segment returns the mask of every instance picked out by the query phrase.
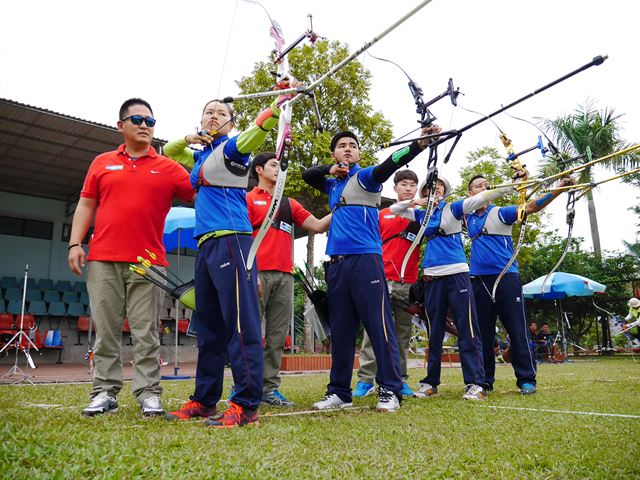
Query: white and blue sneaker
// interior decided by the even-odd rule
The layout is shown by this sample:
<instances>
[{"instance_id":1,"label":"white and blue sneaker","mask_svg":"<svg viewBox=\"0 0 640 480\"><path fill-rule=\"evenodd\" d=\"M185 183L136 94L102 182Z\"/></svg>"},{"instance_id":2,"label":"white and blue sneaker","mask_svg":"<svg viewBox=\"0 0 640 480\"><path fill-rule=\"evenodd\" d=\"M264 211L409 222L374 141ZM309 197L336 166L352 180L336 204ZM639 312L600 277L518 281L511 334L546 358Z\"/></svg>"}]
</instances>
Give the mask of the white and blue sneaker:
<instances>
[{"instance_id":1,"label":"white and blue sneaker","mask_svg":"<svg viewBox=\"0 0 640 480\"><path fill-rule=\"evenodd\" d=\"M83 410L82 414L90 417L106 413L114 413L118 411L118 404L116 398L103 391L99 393L94 397L89 405Z\"/></svg>"},{"instance_id":2,"label":"white and blue sneaker","mask_svg":"<svg viewBox=\"0 0 640 480\"><path fill-rule=\"evenodd\" d=\"M520 386L520 393L523 395L528 395L535 394L537 390L535 385L534 385L530 383L525 383Z\"/></svg>"},{"instance_id":3,"label":"white and blue sneaker","mask_svg":"<svg viewBox=\"0 0 640 480\"><path fill-rule=\"evenodd\" d=\"M262 403L274 406L283 407L289 407L294 405L294 402L290 401L280 392L277 389L272 392L263 395L262 399Z\"/></svg>"},{"instance_id":4,"label":"white and blue sneaker","mask_svg":"<svg viewBox=\"0 0 640 480\"><path fill-rule=\"evenodd\" d=\"M403 382L403 387L400 393L403 397L412 397L414 394L414 392L409 386L406 382Z\"/></svg>"},{"instance_id":5,"label":"white and blue sneaker","mask_svg":"<svg viewBox=\"0 0 640 480\"><path fill-rule=\"evenodd\" d=\"M358 381L355 389L352 395L355 398L359 398L367 396L373 394L375 390L375 388L373 384Z\"/></svg>"}]
</instances>

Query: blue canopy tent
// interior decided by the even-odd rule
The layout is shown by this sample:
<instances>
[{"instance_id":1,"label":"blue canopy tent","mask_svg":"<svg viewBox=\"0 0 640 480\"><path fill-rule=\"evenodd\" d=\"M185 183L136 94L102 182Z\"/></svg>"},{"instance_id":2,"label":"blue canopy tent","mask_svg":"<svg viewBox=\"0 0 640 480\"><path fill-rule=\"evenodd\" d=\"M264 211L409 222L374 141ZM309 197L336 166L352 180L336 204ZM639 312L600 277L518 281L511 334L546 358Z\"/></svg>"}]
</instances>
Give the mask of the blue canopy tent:
<instances>
[{"instance_id":1,"label":"blue canopy tent","mask_svg":"<svg viewBox=\"0 0 640 480\"><path fill-rule=\"evenodd\" d=\"M166 218L163 238L163 242L167 253L171 252L177 249L179 258L179 249L184 248L197 249L197 242L193 237L195 222L195 211L193 208L181 207L172 207Z\"/></svg>"},{"instance_id":2,"label":"blue canopy tent","mask_svg":"<svg viewBox=\"0 0 640 480\"><path fill-rule=\"evenodd\" d=\"M597 293L604 293L606 286L582 276L563 272L555 272L550 275L548 280L544 283L546 275L542 276L523 286L523 293L526 298L530 298L556 300L573 296L591 296Z\"/></svg>"},{"instance_id":3,"label":"blue canopy tent","mask_svg":"<svg viewBox=\"0 0 640 480\"><path fill-rule=\"evenodd\" d=\"M545 282L546 275L540 277L528 283L523 286L523 294L525 298L530 298L548 300L554 301L558 318L558 326L560 334L562 337L562 348L566 359L567 351L567 341L564 326L562 304L562 299L569 297L579 297L592 296L597 293L605 293L606 286L585 277L579 275L562 272L553 272Z\"/></svg>"},{"instance_id":4,"label":"blue canopy tent","mask_svg":"<svg viewBox=\"0 0 640 480\"><path fill-rule=\"evenodd\" d=\"M166 218L163 239L164 246L167 253L177 250L177 277L180 278L180 248L186 248L197 249L197 242L193 237L195 222L195 209L184 207L172 207L169 212ZM174 299L175 307L175 341L174 372L174 376L163 376L162 379L189 379L189 376L182 376L178 375L178 342L179 338L178 325L179 316L178 312L179 308L179 301Z\"/></svg>"}]
</instances>

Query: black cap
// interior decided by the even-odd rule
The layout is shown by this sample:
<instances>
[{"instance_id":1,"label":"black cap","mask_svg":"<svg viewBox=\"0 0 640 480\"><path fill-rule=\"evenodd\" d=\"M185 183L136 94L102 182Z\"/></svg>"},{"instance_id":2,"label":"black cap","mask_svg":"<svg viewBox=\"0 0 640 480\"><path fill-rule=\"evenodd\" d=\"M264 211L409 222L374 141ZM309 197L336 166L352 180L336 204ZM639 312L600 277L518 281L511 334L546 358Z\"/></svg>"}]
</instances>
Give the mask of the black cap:
<instances>
[{"instance_id":1,"label":"black cap","mask_svg":"<svg viewBox=\"0 0 640 480\"><path fill-rule=\"evenodd\" d=\"M359 147L359 142L357 137L353 132L349 131L342 131L334 135L331 141L330 148L331 152L334 152L337 143L341 138L345 138L346 137L354 139Z\"/></svg>"}]
</instances>

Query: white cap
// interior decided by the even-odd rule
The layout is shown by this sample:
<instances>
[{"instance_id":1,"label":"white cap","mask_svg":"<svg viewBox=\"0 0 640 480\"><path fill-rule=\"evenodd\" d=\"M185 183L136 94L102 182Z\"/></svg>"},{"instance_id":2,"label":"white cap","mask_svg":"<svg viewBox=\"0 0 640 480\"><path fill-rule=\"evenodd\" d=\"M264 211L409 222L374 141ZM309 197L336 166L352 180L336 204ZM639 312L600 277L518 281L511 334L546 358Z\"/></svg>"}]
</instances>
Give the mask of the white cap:
<instances>
[{"instance_id":1,"label":"white cap","mask_svg":"<svg viewBox=\"0 0 640 480\"><path fill-rule=\"evenodd\" d=\"M442 182L445 188L444 189L444 193L443 197L445 198L449 196L451 193L451 187L449 182L446 178L442 177L438 177L438 181ZM418 191L420 198L425 198L425 195L423 195L423 191L425 186L426 186L426 179L421 182Z\"/></svg>"},{"instance_id":2,"label":"white cap","mask_svg":"<svg viewBox=\"0 0 640 480\"><path fill-rule=\"evenodd\" d=\"M632 308L636 308L640 307L640 301L638 298L632 297L628 302L628 306Z\"/></svg>"}]
</instances>

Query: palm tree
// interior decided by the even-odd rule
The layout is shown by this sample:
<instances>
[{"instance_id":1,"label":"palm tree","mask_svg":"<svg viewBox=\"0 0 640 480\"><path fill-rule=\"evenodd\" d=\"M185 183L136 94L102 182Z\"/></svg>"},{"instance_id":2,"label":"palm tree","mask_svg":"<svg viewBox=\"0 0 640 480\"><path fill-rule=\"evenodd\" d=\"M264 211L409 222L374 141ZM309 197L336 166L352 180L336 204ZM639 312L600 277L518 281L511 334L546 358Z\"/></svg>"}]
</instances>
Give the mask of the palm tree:
<instances>
[{"instance_id":1,"label":"palm tree","mask_svg":"<svg viewBox=\"0 0 640 480\"><path fill-rule=\"evenodd\" d=\"M613 108L606 108L601 111L595 109L593 102L589 101L579 107L572 113L555 119L541 119L542 127L553 136L561 153L562 158L551 159L543 170L571 168L624 148L625 144L619 135L621 115L616 115ZM595 255L599 262L602 257L601 247L595 205L591 189L586 195L590 222L591 235ZM608 169L619 171L630 167L635 168L640 164L640 156L633 154L615 157L599 164ZM593 183L593 167L588 167L580 173L579 183ZM570 159L583 156L572 161Z\"/></svg>"}]
</instances>

